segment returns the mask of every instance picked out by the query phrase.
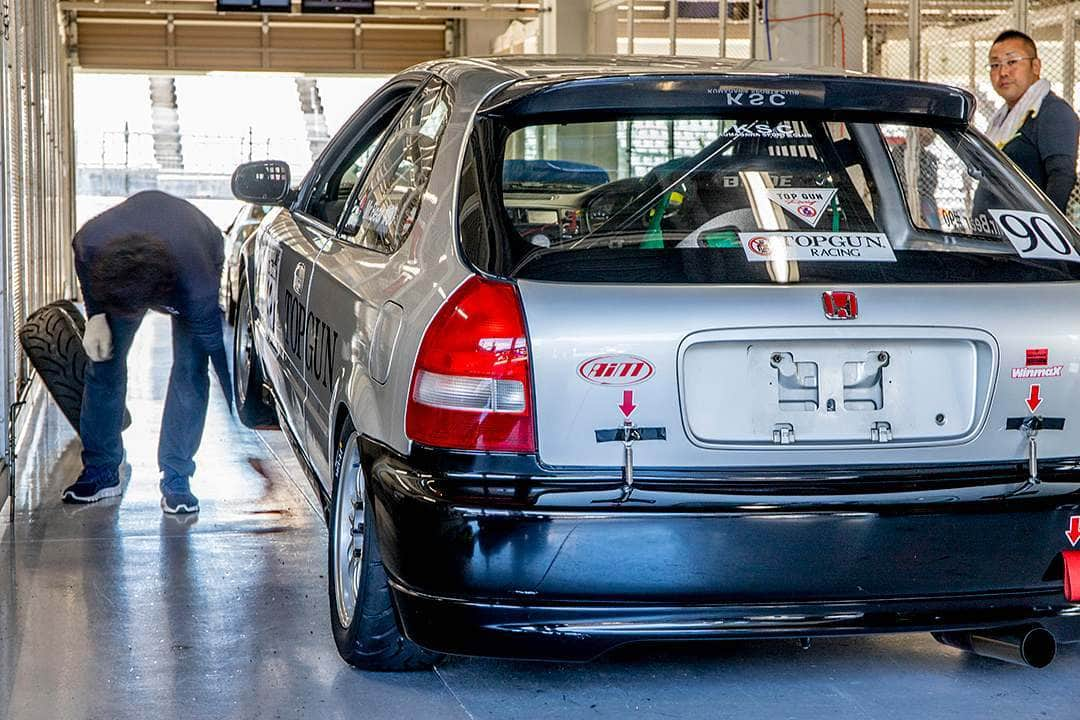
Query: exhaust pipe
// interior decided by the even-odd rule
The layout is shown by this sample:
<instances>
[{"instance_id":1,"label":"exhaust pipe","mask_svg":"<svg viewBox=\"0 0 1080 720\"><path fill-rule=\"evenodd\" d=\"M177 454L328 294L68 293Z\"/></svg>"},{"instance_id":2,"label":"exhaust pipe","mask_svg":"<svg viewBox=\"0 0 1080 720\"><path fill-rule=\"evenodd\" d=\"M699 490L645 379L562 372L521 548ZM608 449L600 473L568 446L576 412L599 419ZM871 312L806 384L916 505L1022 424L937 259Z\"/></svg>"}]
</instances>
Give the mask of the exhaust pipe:
<instances>
[{"instance_id":1,"label":"exhaust pipe","mask_svg":"<svg viewBox=\"0 0 1080 720\"><path fill-rule=\"evenodd\" d=\"M942 644L978 655L1025 666L1040 669L1049 665L1056 655L1056 639L1050 631L1040 625L1024 625L999 629L958 632L933 633L933 637Z\"/></svg>"}]
</instances>

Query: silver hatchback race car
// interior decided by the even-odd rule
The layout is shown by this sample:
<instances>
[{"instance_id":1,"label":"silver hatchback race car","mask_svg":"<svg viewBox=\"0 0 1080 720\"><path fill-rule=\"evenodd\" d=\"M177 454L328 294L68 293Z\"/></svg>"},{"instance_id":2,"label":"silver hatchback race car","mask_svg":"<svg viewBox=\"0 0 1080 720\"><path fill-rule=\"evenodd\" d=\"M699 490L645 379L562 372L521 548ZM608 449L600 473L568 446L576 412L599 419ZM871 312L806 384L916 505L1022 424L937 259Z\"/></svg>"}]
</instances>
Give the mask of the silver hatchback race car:
<instances>
[{"instance_id":1,"label":"silver hatchback race car","mask_svg":"<svg viewBox=\"0 0 1080 720\"><path fill-rule=\"evenodd\" d=\"M521 58L433 61L396 75L352 116L296 190L284 162L264 161L238 167L232 185L241 200L275 206L244 249L235 349L236 407L249 425L278 418L323 501L329 526L329 596L333 634L344 660L368 669L430 666L442 653L585 660L620 644L647 640L810 636L922 630L951 645L1032 665L1049 663L1056 643L1080 640L1080 425L1069 417L1080 396L1080 240L1063 215L970 125L975 99L956 88L739 61Z\"/></svg>"}]
</instances>

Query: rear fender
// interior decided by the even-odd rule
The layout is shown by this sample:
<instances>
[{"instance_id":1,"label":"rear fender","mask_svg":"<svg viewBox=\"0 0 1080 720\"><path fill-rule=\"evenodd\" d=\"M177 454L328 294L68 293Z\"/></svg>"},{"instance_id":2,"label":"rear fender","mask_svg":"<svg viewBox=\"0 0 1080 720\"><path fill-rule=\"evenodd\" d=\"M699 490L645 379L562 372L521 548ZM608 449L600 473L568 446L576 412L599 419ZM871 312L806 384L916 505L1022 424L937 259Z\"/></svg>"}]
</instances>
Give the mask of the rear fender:
<instances>
[{"instance_id":1,"label":"rear fender","mask_svg":"<svg viewBox=\"0 0 1080 720\"><path fill-rule=\"evenodd\" d=\"M365 364L356 362L355 358L335 381L331 395L329 424L328 443L326 456L329 460L326 476L327 480L324 486L328 491L332 490L333 478L333 460L339 433L346 417L351 418L354 427L360 435L380 437L384 430L380 422L379 414L375 411L377 399L375 398L372 386L373 382L367 372Z\"/></svg>"}]
</instances>

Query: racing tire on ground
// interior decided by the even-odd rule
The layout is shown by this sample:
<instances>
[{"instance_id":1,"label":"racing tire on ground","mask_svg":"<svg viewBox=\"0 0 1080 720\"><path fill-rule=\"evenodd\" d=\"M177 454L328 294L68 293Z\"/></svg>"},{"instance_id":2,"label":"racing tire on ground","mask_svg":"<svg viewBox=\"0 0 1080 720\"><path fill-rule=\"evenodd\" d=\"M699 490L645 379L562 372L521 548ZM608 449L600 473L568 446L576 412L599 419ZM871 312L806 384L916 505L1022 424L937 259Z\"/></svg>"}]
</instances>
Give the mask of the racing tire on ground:
<instances>
[{"instance_id":1,"label":"racing tire on ground","mask_svg":"<svg viewBox=\"0 0 1080 720\"><path fill-rule=\"evenodd\" d=\"M83 314L76 304L72 301L67 299L61 299L49 304L58 307L65 311L71 317L77 328L80 337L85 334L85 326L86 320Z\"/></svg>"},{"instance_id":2,"label":"racing tire on ground","mask_svg":"<svg viewBox=\"0 0 1080 720\"><path fill-rule=\"evenodd\" d=\"M261 365L255 348L253 329L251 321L251 306L250 297L246 287L246 278L242 278L240 284L240 300L234 329L233 356L233 382L234 402L238 417L244 425L250 428L277 425L277 416L273 404L265 399L265 382Z\"/></svg>"},{"instance_id":3,"label":"racing tire on ground","mask_svg":"<svg viewBox=\"0 0 1080 720\"><path fill-rule=\"evenodd\" d=\"M367 490L360 459L359 436L348 419L340 434L334 456L334 486L331 503L328 562L329 598L332 630L339 653L346 662L359 669L375 671L409 671L430 669L442 659L442 655L423 649L405 637L400 630L374 528L374 517L371 503L366 502Z\"/></svg>"},{"instance_id":4,"label":"racing tire on ground","mask_svg":"<svg viewBox=\"0 0 1080 720\"><path fill-rule=\"evenodd\" d=\"M60 300L42 307L29 316L19 331L20 342L31 364L35 369L62 412L77 432L79 432L84 383L88 359L82 344L82 335L85 328L85 320L80 310L70 300ZM125 408L122 429L126 429L131 423L130 412Z\"/></svg>"}]
</instances>

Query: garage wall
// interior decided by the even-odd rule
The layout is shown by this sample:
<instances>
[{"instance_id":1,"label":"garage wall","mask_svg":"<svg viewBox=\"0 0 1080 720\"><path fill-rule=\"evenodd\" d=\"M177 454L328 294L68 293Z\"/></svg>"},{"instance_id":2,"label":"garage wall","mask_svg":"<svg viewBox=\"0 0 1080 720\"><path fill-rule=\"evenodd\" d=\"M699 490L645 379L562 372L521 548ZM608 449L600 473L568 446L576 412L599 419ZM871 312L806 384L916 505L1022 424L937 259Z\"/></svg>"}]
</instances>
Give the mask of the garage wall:
<instances>
[{"instance_id":1,"label":"garage wall","mask_svg":"<svg viewBox=\"0 0 1080 720\"><path fill-rule=\"evenodd\" d=\"M0 4L0 308L0 412L3 420L0 436L0 503L6 497L15 441L20 427L20 407L32 380L31 370L17 342L18 332L29 311L60 297L73 297L76 289L70 246L74 220L71 77L64 51L63 30L56 4L29 0L7 0Z\"/></svg>"},{"instance_id":2,"label":"garage wall","mask_svg":"<svg viewBox=\"0 0 1080 720\"><path fill-rule=\"evenodd\" d=\"M392 73L419 62L447 56L447 21L391 21L350 19L296 20L291 17L256 16L251 19L210 19L196 15L161 15L155 16L79 11L74 17L78 27L74 61L85 70L171 71L262 70L283 72L338 73Z\"/></svg>"}]
</instances>

